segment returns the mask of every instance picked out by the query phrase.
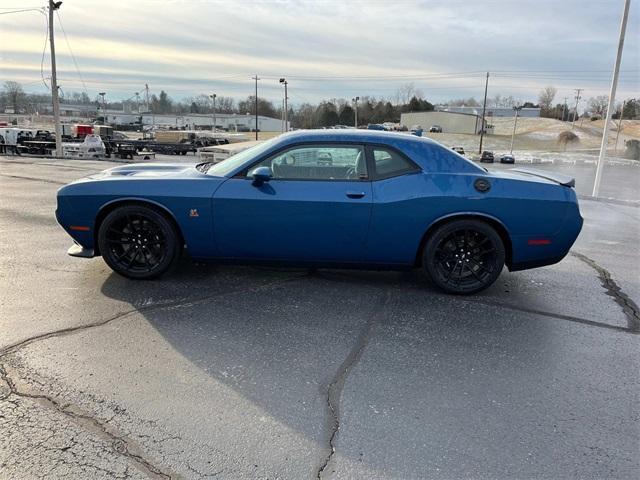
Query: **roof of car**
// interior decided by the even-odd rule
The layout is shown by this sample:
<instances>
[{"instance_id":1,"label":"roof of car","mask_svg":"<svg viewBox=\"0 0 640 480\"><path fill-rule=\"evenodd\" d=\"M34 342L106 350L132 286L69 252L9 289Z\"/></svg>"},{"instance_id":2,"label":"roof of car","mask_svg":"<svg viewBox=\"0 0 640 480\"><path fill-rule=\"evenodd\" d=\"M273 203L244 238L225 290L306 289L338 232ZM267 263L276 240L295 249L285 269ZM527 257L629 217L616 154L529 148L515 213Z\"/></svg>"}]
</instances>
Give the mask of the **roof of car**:
<instances>
[{"instance_id":1,"label":"roof of car","mask_svg":"<svg viewBox=\"0 0 640 480\"><path fill-rule=\"evenodd\" d=\"M406 133L372 130L350 129L317 129L315 130L298 130L281 135L279 139L290 141L342 141L366 142L377 143L412 142L432 143L437 143L426 137L419 137Z\"/></svg>"}]
</instances>

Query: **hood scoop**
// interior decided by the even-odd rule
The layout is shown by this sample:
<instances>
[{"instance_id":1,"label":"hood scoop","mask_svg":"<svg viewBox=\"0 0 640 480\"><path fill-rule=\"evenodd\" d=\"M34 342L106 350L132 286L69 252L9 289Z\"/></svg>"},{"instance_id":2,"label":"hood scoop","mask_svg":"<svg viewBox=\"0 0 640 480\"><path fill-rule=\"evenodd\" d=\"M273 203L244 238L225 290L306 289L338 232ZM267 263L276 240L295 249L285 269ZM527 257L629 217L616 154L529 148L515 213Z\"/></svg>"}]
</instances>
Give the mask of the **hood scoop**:
<instances>
[{"instance_id":1,"label":"hood scoop","mask_svg":"<svg viewBox=\"0 0 640 480\"><path fill-rule=\"evenodd\" d=\"M104 171L101 175L108 176L125 176L148 177L158 177L173 174L193 168L193 165L183 164L134 164L115 167Z\"/></svg>"}]
</instances>

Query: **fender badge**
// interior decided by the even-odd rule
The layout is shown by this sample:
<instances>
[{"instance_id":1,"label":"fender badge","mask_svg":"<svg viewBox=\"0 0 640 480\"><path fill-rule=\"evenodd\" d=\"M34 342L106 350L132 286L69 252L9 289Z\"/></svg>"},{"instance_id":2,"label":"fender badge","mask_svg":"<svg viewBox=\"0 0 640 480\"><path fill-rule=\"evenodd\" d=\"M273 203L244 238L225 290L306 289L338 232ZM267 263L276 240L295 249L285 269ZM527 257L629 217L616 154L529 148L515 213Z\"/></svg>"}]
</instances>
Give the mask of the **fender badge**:
<instances>
[{"instance_id":1,"label":"fender badge","mask_svg":"<svg viewBox=\"0 0 640 480\"><path fill-rule=\"evenodd\" d=\"M190 209L189 214L190 217L199 217L199 214L197 209Z\"/></svg>"}]
</instances>

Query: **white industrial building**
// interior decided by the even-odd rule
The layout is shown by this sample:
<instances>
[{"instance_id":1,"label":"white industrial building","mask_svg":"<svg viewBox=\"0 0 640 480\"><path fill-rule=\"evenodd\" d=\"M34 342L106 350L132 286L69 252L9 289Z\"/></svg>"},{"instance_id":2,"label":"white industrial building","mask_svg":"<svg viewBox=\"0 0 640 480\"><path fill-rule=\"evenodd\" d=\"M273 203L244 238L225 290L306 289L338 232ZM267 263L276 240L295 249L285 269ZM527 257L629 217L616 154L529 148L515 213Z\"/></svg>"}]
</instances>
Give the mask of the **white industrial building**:
<instances>
[{"instance_id":1,"label":"white industrial building","mask_svg":"<svg viewBox=\"0 0 640 480\"><path fill-rule=\"evenodd\" d=\"M442 128L443 133L475 134L480 132L481 128L481 116L473 114L467 113L436 111L427 111L423 112L410 112L401 114L401 124L409 127L420 126L427 132L431 127L436 125Z\"/></svg>"},{"instance_id":2,"label":"white industrial building","mask_svg":"<svg viewBox=\"0 0 640 480\"><path fill-rule=\"evenodd\" d=\"M437 111L442 111L459 113L463 113L481 116L482 114L482 107L468 106L454 106L440 105L435 107ZM515 117L515 110L511 107L486 107L485 117ZM540 108L521 108L518 115L520 117L540 117Z\"/></svg>"},{"instance_id":3,"label":"white industrial building","mask_svg":"<svg viewBox=\"0 0 640 480\"><path fill-rule=\"evenodd\" d=\"M431 126L437 125L442 128L443 133L478 134L482 129L482 107L452 106L437 106L435 111L413 112L405 113L401 114L401 124L409 127L420 126L427 132ZM493 129L491 119L499 117L515 117L515 110L512 108L501 107L497 108L486 108L485 115L486 133L493 133ZM522 108L519 112L519 117L540 117L540 108Z\"/></svg>"},{"instance_id":4,"label":"white industrial building","mask_svg":"<svg viewBox=\"0 0 640 480\"><path fill-rule=\"evenodd\" d=\"M143 125L153 125L166 127L192 129L199 127L211 128L213 121L213 114L155 114L148 112L138 113L119 110L112 110L106 109L106 122L115 126L130 125L140 125L141 120ZM216 125L220 128L235 130L236 125L240 130L245 129L254 130L256 126L255 115L239 114L229 114L217 113L215 117ZM89 118L102 115L102 111L93 104L82 105L68 104L60 104L61 115L69 117L82 118ZM277 132L285 130L281 119L258 115L258 129L262 131ZM52 114L52 104L38 104L40 114Z\"/></svg>"},{"instance_id":5,"label":"white industrial building","mask_svg":"<svg viewBox=\"0 0 640 480\"><path fill-rule=\"evenodd\" d=\"M106 123L116 126L129 125L139 125L141 121L143 125L151 125L182 129L195 129L199 127L211 128L213 121L213 114L190 114L178 115L174 114L128 113L106 110ZM215 117L216 127L232 130L256 130L256 115L236 114L226 114L218 113ZM283 130L283 123L281 119L258 115L257 120L257 128L261 131L278 132Z\"/></svg>"}]
</instances>

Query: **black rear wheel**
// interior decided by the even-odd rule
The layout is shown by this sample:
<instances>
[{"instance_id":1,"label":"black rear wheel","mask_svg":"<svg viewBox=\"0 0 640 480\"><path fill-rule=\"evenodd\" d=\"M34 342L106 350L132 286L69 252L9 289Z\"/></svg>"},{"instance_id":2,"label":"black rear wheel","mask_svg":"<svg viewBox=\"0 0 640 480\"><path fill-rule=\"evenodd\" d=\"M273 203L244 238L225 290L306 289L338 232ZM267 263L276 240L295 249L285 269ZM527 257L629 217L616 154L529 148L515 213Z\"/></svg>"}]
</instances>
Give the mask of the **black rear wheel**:
<instances>
[{"instance_id":1,"label":"black rear wheel","mask_svg":"<svg viewBox=\"0 0 640 480\"><path fill-rule=\"evenodd\" d=\"M100 251L106 263L116 272L128 278L137 279L148 279L158 277L170 269L178 259L181 250L178 233L173 225L164 214L153 208L140 205L130 205L120 207L109 213L101 224L98 236L98 240Z\"/></svg>"},{"instance_id":2,"label":"black rear wheel","mask_svg":"<svg viewBox=\"0 0 640 480\"><path fill-rule=\"evenodd\" d=\"M423 266L433 283L446 292L456 294L470 294L478 292L492 285L500 274L505 263L505 248L499 235L491 226L483 221L463 219L449 222L437 228L429 238L425 246L423 257Z\"/></svg>"}]
</instances>

